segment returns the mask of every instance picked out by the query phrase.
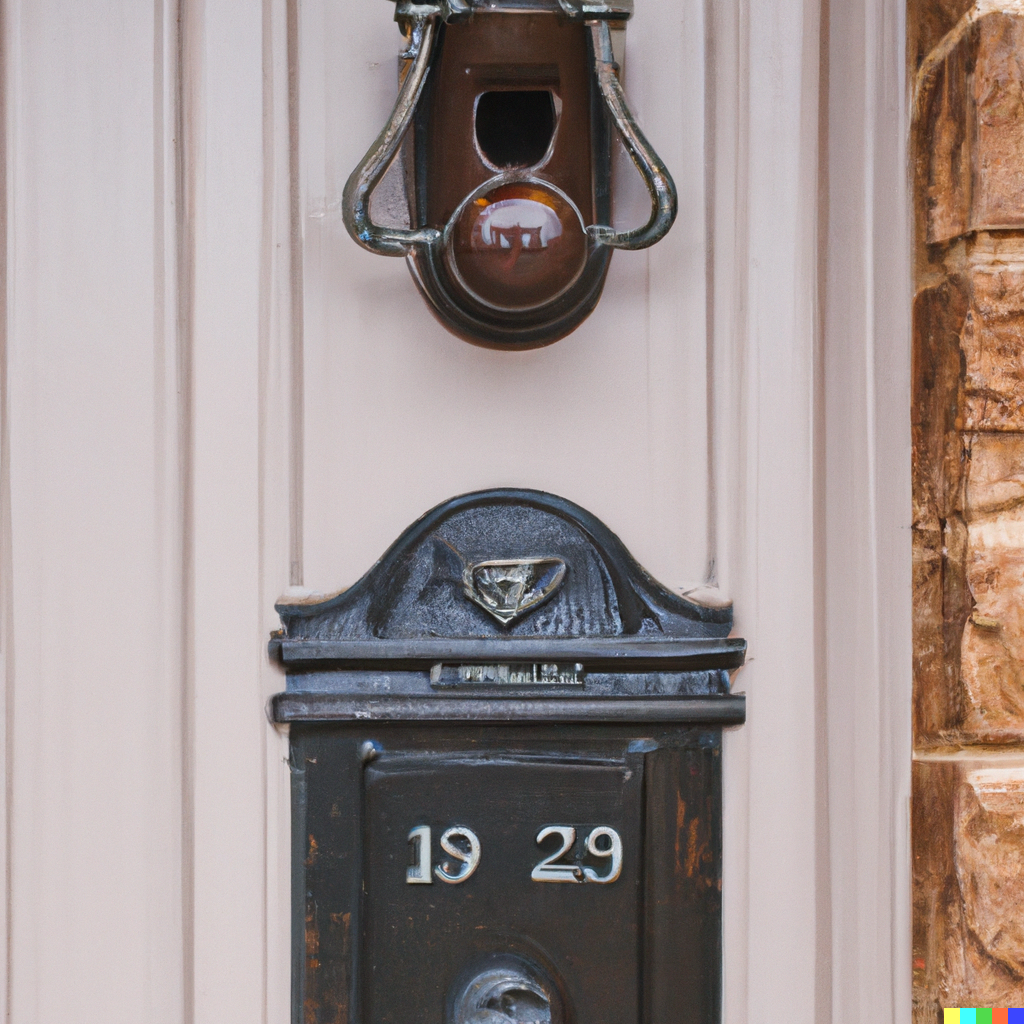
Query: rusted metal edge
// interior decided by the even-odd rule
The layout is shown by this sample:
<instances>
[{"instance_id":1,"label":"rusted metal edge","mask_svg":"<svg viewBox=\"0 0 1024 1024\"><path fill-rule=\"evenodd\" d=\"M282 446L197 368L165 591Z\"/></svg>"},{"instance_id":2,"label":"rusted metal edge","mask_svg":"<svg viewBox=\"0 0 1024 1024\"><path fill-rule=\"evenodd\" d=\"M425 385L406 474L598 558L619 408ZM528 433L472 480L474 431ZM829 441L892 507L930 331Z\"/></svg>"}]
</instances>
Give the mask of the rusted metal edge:
<instances>
[{"instance_id":1,"label":"rusted metal edge","mask_svg":"<svg viewBox=\"0 0 1024 1024\"><path fill-rule=\"evenodd\" d=\"M275 694L269 707L270 719L278 723L332 721L451 721L516 723L575 722L644 723L671 723L715 726L740 725L745 721L745 694L735 694L686 698L657 696L618 698L569 697L518 699L514 698L414 697L356 697L322 693L293 692Z\"/></svg>"},{"instance_id":2,"label":"rusted metal edge","mask_svg":"<svg viewBox=\"0 0 1024 1024\"><path fill-rule=\"evenodd\" d=\"M626 671L674 669L698 670L739 668L745 661L746 641L741 638L666 638L656 639L621 637L557 638L510 637L493 639L459 639L437 638L352 640L291 640L275 637L269 644L270 655L290 667L337 665L346 667L427 669L439 662L482 663L581 662L588 671Z\"/></svg>"}]
</instances>

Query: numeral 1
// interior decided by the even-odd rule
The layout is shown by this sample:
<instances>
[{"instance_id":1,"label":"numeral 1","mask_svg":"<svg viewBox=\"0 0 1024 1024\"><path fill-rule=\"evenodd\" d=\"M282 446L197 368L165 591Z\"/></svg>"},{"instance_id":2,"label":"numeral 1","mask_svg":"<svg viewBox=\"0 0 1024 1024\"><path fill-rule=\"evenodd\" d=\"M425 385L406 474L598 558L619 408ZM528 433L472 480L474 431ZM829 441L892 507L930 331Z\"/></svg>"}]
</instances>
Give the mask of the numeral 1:
<instances>
[{"instance_id":1,"label":"numeral 1","mask_svg":"<svg viewBox=\"0 0 1024 1024\"><path fill-rule=\"evenodd\" d=\"M431 867L431 828L427 826L413 827L408 836L408 841L415 846L416 863L407 868L407 884L432 884Z\"/></svg>"}]
</instances>

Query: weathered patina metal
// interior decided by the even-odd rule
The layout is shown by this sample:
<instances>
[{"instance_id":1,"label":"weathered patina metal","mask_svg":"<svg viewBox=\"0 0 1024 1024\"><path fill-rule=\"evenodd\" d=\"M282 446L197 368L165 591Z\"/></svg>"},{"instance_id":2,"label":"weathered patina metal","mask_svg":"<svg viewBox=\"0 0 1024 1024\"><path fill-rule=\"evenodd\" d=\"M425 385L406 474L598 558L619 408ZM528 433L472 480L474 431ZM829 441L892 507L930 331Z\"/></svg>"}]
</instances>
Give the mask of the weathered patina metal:
<instances>
[{"instance_id":1,"label":"weathered patina metal","mask_svg":"<svg viewBox=\"0 0 1024 1024\"><path fill-rule=\"evenodd\" d=\"M730 637L732 609L721 601L702 603L669 591L647 575L604 524L564 499L535 491L494 490L453 498L412 525L360 582L331 599L278 606L284 628L271 640L271 651L287 668L287 687L271 704L275 720L290 723L293 784L294 1024L500 1024L608 1019L626 1024L718 1021L721 983L721 728L744 720L744 697L730 692L730 672L743 663L745 641Z\"/></svg>"}]
</instances>

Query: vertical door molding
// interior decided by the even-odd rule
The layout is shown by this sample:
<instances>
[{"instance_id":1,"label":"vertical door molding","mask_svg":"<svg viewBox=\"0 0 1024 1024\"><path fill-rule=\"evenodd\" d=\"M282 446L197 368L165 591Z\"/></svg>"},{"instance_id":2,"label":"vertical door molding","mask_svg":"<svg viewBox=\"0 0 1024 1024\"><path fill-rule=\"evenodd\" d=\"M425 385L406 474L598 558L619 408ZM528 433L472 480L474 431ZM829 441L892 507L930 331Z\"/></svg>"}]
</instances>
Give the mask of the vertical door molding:
<instances>
[{"instance_id":1,"label":"vertical door molding","mask_svg":"<svg viewBox=\"0 0 1024 1024\"><path fill-rule=\"evenodd\" d=\"M765 1006L786 1005L789 1018L803 1022L904 1021L909 1013L909 869L907 839L910 685L909 257L901 9L889 0L863 0L838 6L795 0L760 8L738 3L714 4L710 48L711 280L715 505L718 510L716 557L722 584L736 601L738 630L751 643L748 664L736 679L749 698L748 725L729 736L726 754L726 1022L758 1021Z\"/></svg>"},{"instance_id":2,"label":"vertical door molding","mask_svg":"<svg viewBox=\"0 0 1024 1024\"><path fill-rule=\"evenodd\" d=\"M4 3L4 74L6 299L0 383L0 648L5 716L7 1019L18 1024L287 1020L289 1012L288 772L286 739L266 721L264 703L282 684L265 651L276 598L288 585L301 499L293 485L297 446L292 365L299 338L292 313L292 175L289 10L285 0L110 0L80 8L49 0Z\"/></svg>"},{"instance_id":3,"label":"vertical door molding","mask_svg":"<svg viewBox=\"0 0 1024 1024\"><path fill-rule=\"evenodd\" d=\"M182 299L190 338L189 383L191 393L189 512L190 563L187 629L191 831L191 963L185 976L191 1005L186 1020L240 1022L286 1020L289 1014L289 829L286 737L269 726L264 704L282 682L266 655L266 639L277 624L273 606L296 572L293 537L302 497L292 492L299 441L294 435L293 357L299 346L292 310L292 175L289 10L285 0L185 0L183 23L183 187L191 240L181 260L190 270L189 290Z\"/></svg>"},{"instance_id":4,"label":"vertical door molding","mask_svg":"<svg viewBox=\"0 0 1024 1024\"><path fill-rule=\"evenodd\" d=\"M825 520L826 679L828 716L832 942L832 1020L837 1024L909 1020L911 1007L909 804L911 751L911 568L910 305L912 296L906 110L904 5L895 0L847 0L830 5L828 36L828 110L827 195L822 236L825 283L823 307L825 470L823 485Z\"/></svg>"},{"instance_id":5,"label":"vertical door molding","mask_svg":"<svg viewBox=\"0 0 1024 1024\"><path fill-rule=\"evenodd\" d=\"M11 522L9 404L7 363L8 349L8 297L7 234L9 225L7 183L8 144L7 131L10 120L6 102L7 90L6 76L0 71L0 223L2 230L0 237L0 763L3 767L3 784L0 790L0 819L4 823L0 841L0 876L3 880L3 909L0 924L0 1013L5 1021L11 1020L11 984L10 967L12 915L11 865L13 766L12 722L13 704L11 689L14 677ZM0 3L0 68L7 66L7 11Z\"/></svg>"},{"instance_id":6,"label":"vertical door molding","mask_svg":"<svg viewBox=\"0 0 1024 1024\"><path fill-rule=\"evenodd\" d=\"M750 657L734 684L748 694L748 724L727 735L725 753L725 1020L730 1024L758 1021L769 1006L786 1006L787 1018L806 1024L824 1020L822 978L829 951L822 944L822 915L827 913L827 859L818 839L825 824L820 781L826 758L821 725L820 649L822 625L816 595L821 582L815 547L819 513L815 473L818 405L817 246L818 215L819 9L816 0L783 0L769 5L710 4L712 37L708 63L713 180L710 286L714 443L713 485L718 518L716 561L720 583L735 601L737 633L748 638Z\"/></svg>"},{"instance_id":7,"label":"vertical door molding","mask_svg":"<svg viewBox=\"0 0 1024 1024\"><path fill-rule=\"evenodd\" d=\"M179 487L179 357L176 300L176 182L177 12L173 3L129 4L113 0L81 7L42 0L11 0L3 5L6 271L2 545L0 549L6 711L8 1021L104 1023L135 1020L177 1024L183 1015L182 956L181 656L182 510Z\"/></svg>"},{"instance_id":8,"label":"vertical door molding","mask_svg":"<svg viewBox=\"0 0 1024 1024\"><path fill-rule=\"evenodd\" d=\"M260 685L263 706L284 687L283 672L266 654L266 641L281 624L273 607L288 587L303 583L303 340L301 288L302 246L298 199L298 107L297 28L299 0L263 0L263 188L259 375L260 557L259 625ZM291 1021L291 897L291 785L287 729L270 726L269 719L261 723L264 737L265 904L264 1019L269 1024Z\"/></svg>"}]
</instances>

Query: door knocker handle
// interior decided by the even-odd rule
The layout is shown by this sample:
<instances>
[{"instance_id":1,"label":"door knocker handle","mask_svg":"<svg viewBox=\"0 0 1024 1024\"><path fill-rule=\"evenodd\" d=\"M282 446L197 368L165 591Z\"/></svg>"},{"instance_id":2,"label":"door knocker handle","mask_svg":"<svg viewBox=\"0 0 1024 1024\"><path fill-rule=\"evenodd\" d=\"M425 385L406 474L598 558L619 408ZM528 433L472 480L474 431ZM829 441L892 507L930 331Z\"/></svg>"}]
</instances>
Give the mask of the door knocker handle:
<instances>
[{"instance_id":1,"label":"door knocker handle","mask_svg":"<svg viewBox=\"0 0 1024 1024\"><path fill-rule=\"evenodd\" d=\"M646 248L661 240L675 221L678 210L677 190L670 173L639 127L628 105L619 76L619 68L614 58L610 29L607 20L589 21L595 73L602 97L627 150L643 180L652 200L652 214L646 225L619 233L607 225L590 225L588 231L597 242L612 247L633 250Z\"/></svg>"},{"instance_id":2,"label":"door knocker handle","mask_svg":"<svg viewBox=\"0 0 1024 1024\"><path fill-rule=\"evenodd\" d=\"M420 4L397 0L396 15L406 37L398 96L388 121L346 183L342 199L343 221L356 243L375 254L407 257L416 283L443 324L473 343L528 348L547 344L571 332L597 306L613 249L644 249L664 238L678 214L677 190L670 173L637 124L622 88L612 40L613 24L621 29L632 10L631 0L557 0L450 0ZM617 131L649 194L652 214L644 225L620 231L611 225L611 137ZM373 221L370 198L396 160L403 160L410 227L383 226Z\"/></svg>"},{"instance_id":3,"label":"door knocker handle","mask_svg":"<svg viewBox=\"0 0 1024 1024\"><path fill-rule=\"evenodd\" d=\"M353 239L369 251L385 256L405 256L413 246L431 247L439 242L442 232L434 228L405 229L379 226L371 220L369 207L372 194L394 159L411 125L430 66L437 34L438 13L429 13L411 18L408 49L403 55L408 61L395 105L388 121L345 185L342 202L344 222Z\"/></svg>"}]
</instances>

